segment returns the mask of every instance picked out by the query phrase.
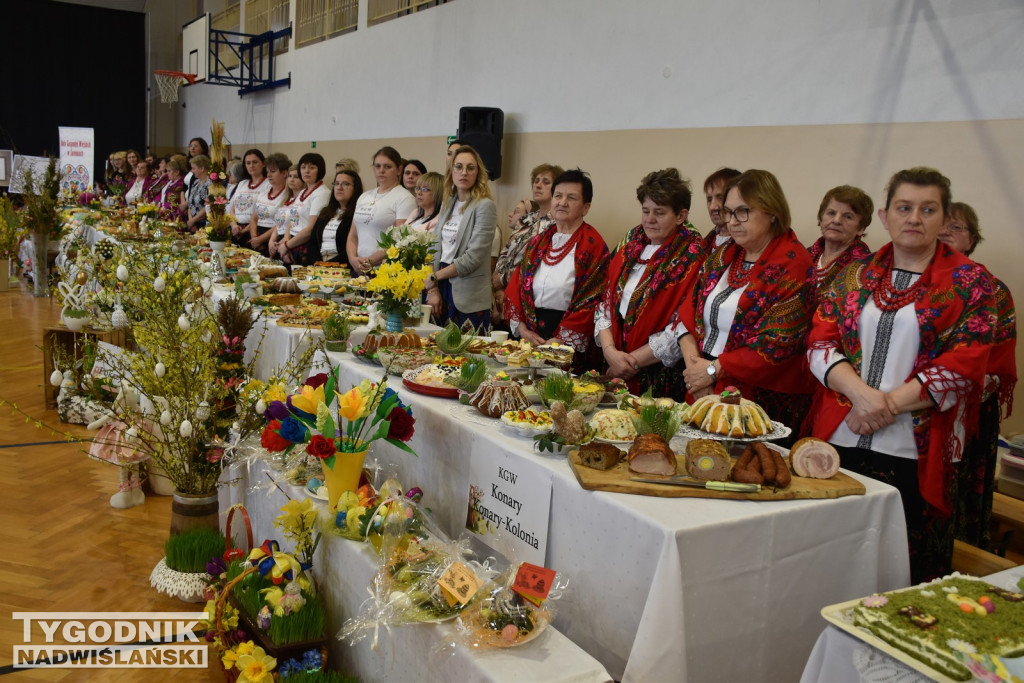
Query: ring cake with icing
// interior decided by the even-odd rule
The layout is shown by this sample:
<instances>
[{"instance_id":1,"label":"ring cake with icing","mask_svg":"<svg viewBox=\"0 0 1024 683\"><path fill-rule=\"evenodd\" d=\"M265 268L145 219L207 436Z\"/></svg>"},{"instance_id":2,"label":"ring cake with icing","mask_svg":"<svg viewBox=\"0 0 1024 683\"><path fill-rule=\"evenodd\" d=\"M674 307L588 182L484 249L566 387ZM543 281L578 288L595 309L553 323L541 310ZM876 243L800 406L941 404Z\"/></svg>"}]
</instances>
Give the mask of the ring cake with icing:
<instances>
[{"instance_id":1,"label":"ring cake with icing","mask_svg":"<svg viewBox=\"0 0 1024 683\"><path fill-rule=\"evenodd\" d=\"M771 420L762 408L756 403L747 399L743 399L735 389L728 389L720 395L708 395L696 400L685 412L682 417L683 421L692 425L706 432L736 438L764 436L772 431L774 426Z\"/></svg>"},{"instance_id":2,"label":"ring cake with icing","mask_svg":"<svg viewBox=\"0 0 1024 683\"><path fill-rule=\"evenodd\" d=\"M870 631L887 643L953 679L966 681L971 679L971 672L961 661L960 653L1013 657L1024 655L1024 594L999 588L980 580L955 573L947 577L913 587L864 598L853 608L854 624Z\"/></svg>"}]
</instances>

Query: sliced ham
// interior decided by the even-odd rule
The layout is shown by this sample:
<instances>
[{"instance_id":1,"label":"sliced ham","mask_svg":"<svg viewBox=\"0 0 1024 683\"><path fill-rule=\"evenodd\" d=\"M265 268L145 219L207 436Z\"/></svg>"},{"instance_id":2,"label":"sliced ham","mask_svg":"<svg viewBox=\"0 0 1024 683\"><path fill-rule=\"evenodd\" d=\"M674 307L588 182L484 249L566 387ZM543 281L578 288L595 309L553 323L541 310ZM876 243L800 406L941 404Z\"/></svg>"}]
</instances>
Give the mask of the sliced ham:
<instances>
[{"instance_id":1,"label":"sliced ham","mask_svg":"<svg viewBox=\"0 0 1024 683\"><path fill-rule=\"evenodd\" d=\"M798 476L821 479L827 479L837 475L840 465L840 456L831 444L813 437L807 437L796 442L790 450L790 463L793 470Z\"/></svg>"},{"instance_id":2,"label":"sliced ham","mask_svg":"<svg viewBox=\"0 0 1024 683\"><path fill-rule=\"evenodd\" d=\"M628 462L629 470L636 473L663 475L671 476L676 474L676 457L665 441L659 436L655 434L645 434L637 436L628 453Z\"/></svg>"}]
</instances>

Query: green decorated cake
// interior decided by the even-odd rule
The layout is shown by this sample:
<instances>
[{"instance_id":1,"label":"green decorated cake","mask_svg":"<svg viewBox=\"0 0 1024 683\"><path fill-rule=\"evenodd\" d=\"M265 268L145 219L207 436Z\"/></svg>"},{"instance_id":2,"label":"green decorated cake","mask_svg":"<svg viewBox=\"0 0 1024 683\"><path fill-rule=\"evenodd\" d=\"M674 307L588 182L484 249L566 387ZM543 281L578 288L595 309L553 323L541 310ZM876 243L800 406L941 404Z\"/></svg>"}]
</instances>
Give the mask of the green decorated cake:
<instances>
[{"instance_id":1,"label":"green decorated cake","mask_svg":"<svg viewBox=\"0 0 1024 683\"><path fill-rule=\"evenodd\" d=\"M955 573L949 577L910 588L866 597L852 610L856 625L869 630L884 641L953 679L968 681L972 675L957 653L1015 657L1024 654L1024 594L999 588L974 578Z\"/></svg>"}]
</instances>

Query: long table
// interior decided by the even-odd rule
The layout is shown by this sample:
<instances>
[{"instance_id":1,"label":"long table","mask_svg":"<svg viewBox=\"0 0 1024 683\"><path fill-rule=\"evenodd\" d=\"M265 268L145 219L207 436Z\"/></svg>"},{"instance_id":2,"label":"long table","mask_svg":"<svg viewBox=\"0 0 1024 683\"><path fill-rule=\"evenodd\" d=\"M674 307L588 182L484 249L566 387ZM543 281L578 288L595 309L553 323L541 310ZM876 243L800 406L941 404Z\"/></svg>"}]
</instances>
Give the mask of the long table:
<instances>
[{"instance_id":1,"label":"long table","mask_svg":"<svg viewBox=\"0 0 1024 683\"><path fill-rule=\"evenodd\" d=\"M529 644L513 650L473 651L463 646L445 646L450 640L451 627L449 623L411 625L379 629L376 648L373 634L351 646L329 634L330 665L356 675L362 680L483 681L498 683L521 681L547 681L565 683L604 683L613 680L601 664L552 627ZM371 545L324 534L315 556L312 573L325 600L329 625L336 632L347 619L359 613L378 565ZM225 480L235 480L235 484L223 487L219 502L223 513L233 503L244 503L249 511L256 544L267 538L281 539L280 531L271 523L289 499L301 499L306 495L301 488L291 485L263 463L236 464L225 473Z\"/></svg>"},{"instance_id":2,"label":"long table","mask_svg":"<svg viewBox=\"0 0 1024 683\"><path fill-rule=\"evenodd\" d=\"M383 442L374 443L367 461L397 473L403 485L423 487L426 502L445 531L456 536L465 524L469 460L505 452L521 460L517 463L550 479L552 487L546 565L570 575L570 589L560 602L556 628L601 662L617 681L674 680L797 680L821 630L820 607L910 583L905 524L898 491L888 485L850 473L865 484L867 494L836 499L765 502L698 499L672 499L587 491L579 486L562 454L537 454L528 438L511 435L455 401L413 394L396 379L390 383L414 409L417 431L410 444L420 456L415 458ZM340 366L341 386L380 377L382 369L344 354L329 353L329 364Z\"/></svg>"}]
</instances>

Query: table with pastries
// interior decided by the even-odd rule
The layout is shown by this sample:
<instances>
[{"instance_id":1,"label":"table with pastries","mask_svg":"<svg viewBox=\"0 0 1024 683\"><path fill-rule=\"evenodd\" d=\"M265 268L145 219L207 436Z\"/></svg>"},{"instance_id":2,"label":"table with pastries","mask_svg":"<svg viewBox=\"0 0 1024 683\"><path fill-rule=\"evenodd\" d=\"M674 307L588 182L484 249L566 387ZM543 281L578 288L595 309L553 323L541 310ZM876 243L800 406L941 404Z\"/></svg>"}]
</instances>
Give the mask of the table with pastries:
<instances>
[{"instance_id":1,"label":"table with pastries","mask_svg":"<svg viewBox=\"0 0 1024 683\"><path fill-rule=\"evenodd\" d=\"M866 494L826 499L763 502L690 498L663 498L583 490L562 453L538 453L529 437L515 435L454 400L413 393L396 378L389 383L414 410L417 430L409 445L420 455L413 457L384 442L375 442L366 461L396 475L405 486L420 486L425 492L425 502L444 531L456 537L466 524L469 462L474 458L513 457L520 469L551 482L545 565L569 576L571 586L559 602L555 625L560 632L600 662L615 680L797 680L821 630L820 606L906 585L910 581L905 528L899 493L887 484L850 474L865 485ZM311 372L337 366L342 386L380 379L383 369L343 352L317 358Z\"/></svg>"}]
</instances>

